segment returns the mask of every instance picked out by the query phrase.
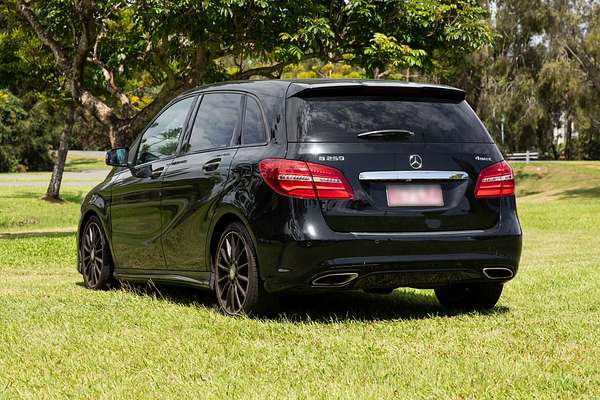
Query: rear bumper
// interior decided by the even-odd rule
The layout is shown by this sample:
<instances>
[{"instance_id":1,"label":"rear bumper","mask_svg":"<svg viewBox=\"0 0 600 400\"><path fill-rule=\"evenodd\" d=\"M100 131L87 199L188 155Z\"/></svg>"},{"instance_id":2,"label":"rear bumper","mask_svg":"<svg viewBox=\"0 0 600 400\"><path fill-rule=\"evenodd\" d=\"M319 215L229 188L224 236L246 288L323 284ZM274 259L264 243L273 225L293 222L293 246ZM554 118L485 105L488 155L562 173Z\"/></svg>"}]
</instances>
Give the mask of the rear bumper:
<instances>
[{"instance_id":1,"label":"rear bumper","mask_svg":"<svg viewBox=\"0 0 600 400\"><path fill-rule=\"evenodd\" d=\"M334 241L291 242L286 246L279 267L265 281L267 290L276 291L289 289L328 288L347 289L388 288L405 286L423 288L429 288L462 282L475 282L490 281L483 273L483 268L498 267L510 269L513 277L517 272L521 248L521 235L487 235L472 233L453 236L401 237L356 238ZM357 274L355 278L343 285L314 285L315 279L329 275L344 273ZM503 282L509 279L498 279Z\"/></svg>"},{"instance_id":2,"label":"rear bumper","mask_svg":"<svg viewBox=\"0 0 600 400\"><path fill-rule=\"evenodd\" d=\"M294 290L316 290L333 289L337 290L404 287L431 288L459 283L480 282L505 282L517 274L522 245L521 230L513 204L508 198L503 207L502 217L497 226L487 230L415 233L387 233L383 234L365 233L343 233L331 231L324 222L319 209L308 207L302 210L303 219L295 219L296 229L286 229L287 233L278 235L277 240L269 239L257 235L258 253L261 277L267 290L271 292ZM510 270L504 275L494 279L484 273L484 268L502 268ZM319 279L332 274L338 274L340 284L333 279ZM333 285L318 284L333 281Z\"/></svg>"}]
</instances>

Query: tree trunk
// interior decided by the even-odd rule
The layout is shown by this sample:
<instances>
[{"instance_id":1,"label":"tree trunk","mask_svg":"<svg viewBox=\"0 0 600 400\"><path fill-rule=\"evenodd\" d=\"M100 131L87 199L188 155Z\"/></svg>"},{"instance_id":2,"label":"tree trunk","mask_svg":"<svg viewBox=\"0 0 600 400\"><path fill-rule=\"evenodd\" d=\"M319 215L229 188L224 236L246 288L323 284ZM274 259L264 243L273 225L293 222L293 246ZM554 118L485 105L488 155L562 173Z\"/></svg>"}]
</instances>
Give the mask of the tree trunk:
<instances>
[{"instance_id":1,"label":"tree trunk","mask_svg":"<svg viewBox=\"0 0 600 400\"><path fill-rule=\"evenodd\" d=\"M111 124L106 127L108 131L109 140L112 148L115 149L113 148L123 147L124 143L124 138L123 140L122 135L118 127L117 127L113 124Z\"/></svg>"},{"instance_id":2,"label":"tree trunk","mask_svg":"<svg viewBox=\"0 0 600 400\"><path fill-rule=\"evenodd\" d=\"M376 80L380 79L379 78L379 67L375 67L372 72L372 78Z\"/></svg>"},{"instance_id":3,"label":"tree trunk","mask_svg":"<svg viewBox=\"0 0 600 400\"><path fill-rule=\"evenodd\" d=\"M566 119L565 141L564 155L566 160L570 160L572 157L572 127L573 129L572 119L569 115Z\"/></svg>"},{"instance_id":4,"label":"tree trunk","mask_svg":"<svg viewBox=\"0 0 600 400\"><path fill-rule=\"evenodd\" d=\"M74 122L76 105L73 103L68 106L67 112L65 120L65 125L61 134L57 156L48 188L46 194L42 199L49 201L61 201L60 196L60 189L67 155L69 148L69 143L72 133Z\"/></svg>"},{"instance_id":5,"label":"tree trunk","mask_svg":"<svg viewBox=\"0 0 600 400\"><path fill-rule=\"evenodd\" d=\"M559 159L559 153L557 148L553 141L551 144L551 149L554 161Z\"/></svg>"}]
</instances>

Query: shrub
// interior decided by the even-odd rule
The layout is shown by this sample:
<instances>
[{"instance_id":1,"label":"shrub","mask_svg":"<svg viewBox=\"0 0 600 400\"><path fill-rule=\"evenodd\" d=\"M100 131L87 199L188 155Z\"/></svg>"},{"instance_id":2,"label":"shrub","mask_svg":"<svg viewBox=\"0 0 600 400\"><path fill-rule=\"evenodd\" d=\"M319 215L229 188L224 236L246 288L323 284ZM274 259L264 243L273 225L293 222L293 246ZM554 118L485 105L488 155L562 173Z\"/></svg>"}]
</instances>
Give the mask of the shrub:
<instances>
[{"instance_id":1,"label":"shrub","mask_svg":"<svg viewBox=\"0 0 600 400\"><path fill-rule=\"evenodd\" d=\"M0 172L15 172L18 162L14 154L13 149L9 146L0 146Z\"/></svg>"},{"instance_id":2,"label":"shrub","mask_svg":"<svg viewBox=\"0 0 600 400\"><path fill-rule=\"evenodd\" d=\"M33 171L46 171L52 169L53 161L49 151L49 146L57 140L61 122L56 117L61 115L48 107L48 102L42 101L37 103L28 111L24 105L22 100L6 90L0 90L0 172L11 172L15 170L18 164L22 164L25 169Z\"/></svg>"}]
</instances>

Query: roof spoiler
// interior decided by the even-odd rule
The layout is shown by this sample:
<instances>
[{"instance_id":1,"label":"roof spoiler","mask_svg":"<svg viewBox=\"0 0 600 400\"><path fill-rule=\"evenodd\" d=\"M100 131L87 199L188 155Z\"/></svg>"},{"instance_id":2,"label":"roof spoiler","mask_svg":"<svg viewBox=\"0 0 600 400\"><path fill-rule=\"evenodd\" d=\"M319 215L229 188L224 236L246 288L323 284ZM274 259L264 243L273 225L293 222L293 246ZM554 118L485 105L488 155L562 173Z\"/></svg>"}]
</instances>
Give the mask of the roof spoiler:
<instances>
[{"instance_id":1,"label":"roof spoiler","mask_svg":"<svg viewBox=\"0 0 600 400\"><path fill-rule=\"evenodd\" d=\"M459 89L447 86L392 82L387 81L383 82L369 81L371 82L343 83L335 83L313 84L309 85L292 83L288 90L287 97L320 97L329 96L333 97L356 96L385 96L394 97L398 96L410 98L417 98L436 99L444 101L460 102L465 100L465 92Z\"/></svg>"}]
</instances>

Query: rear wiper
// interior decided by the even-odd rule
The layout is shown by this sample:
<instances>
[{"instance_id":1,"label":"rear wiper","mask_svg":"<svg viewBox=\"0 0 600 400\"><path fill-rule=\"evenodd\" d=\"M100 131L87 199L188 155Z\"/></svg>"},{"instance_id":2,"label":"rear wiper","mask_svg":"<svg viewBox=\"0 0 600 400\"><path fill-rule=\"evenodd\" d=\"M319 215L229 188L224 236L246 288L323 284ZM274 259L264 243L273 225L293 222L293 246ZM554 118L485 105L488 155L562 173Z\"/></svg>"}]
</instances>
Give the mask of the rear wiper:
<instances>
[{"instance_id":1,"label":"rear wiper","mask_svg":"<svg viewBox=\"0 0 600 400\"><path fill-rule=\"evenodd\" d=\"M370 131L358 134L357 137L362 139L381 138L390 138L400 136L414 136L414 132L409 130L401 129L391 129L389 130L378 130Z\"/></svg>"}]
</instances>

